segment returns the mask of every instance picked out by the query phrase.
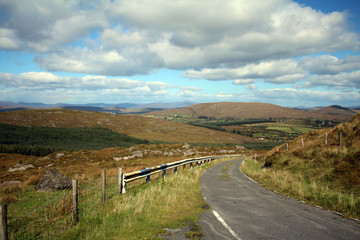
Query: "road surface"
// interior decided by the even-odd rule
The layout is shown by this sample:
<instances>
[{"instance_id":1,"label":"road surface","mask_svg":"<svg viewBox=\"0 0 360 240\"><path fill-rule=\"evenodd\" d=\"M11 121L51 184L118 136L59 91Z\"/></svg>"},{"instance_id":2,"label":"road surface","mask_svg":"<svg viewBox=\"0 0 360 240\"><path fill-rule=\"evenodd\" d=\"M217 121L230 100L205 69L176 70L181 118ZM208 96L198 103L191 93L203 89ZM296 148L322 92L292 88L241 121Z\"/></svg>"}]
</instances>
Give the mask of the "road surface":
<instances>
[{"instance_id":1,"label":"road surface","mask_svg":"<svg viewBox=\"0 0 360 240\"><path fill-rule=\"evenodd\" d=\"M218 240L225 239L241 239L245 240L260 239L313 239L317 240L342 239L352 239L360 240L360 224L353 220L341 217L330 211L321 209L307 205L288 197L273 192L261 187L258 183L254 182L241 172L239 168L242 160L238 159L230 162L224 162L204 172L201 181L201 189L204 199L213 208L201 214L199 223L202 228L205 235L204 239Z\"/></svg>"}]
</instances>

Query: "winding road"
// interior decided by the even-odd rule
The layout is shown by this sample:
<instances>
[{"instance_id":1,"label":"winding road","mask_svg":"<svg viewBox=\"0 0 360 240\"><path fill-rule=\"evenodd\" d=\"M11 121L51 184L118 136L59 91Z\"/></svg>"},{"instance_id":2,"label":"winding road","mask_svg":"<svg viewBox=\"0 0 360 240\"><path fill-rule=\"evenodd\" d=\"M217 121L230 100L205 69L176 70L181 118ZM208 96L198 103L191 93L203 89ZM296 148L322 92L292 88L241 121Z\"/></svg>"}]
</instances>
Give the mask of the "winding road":
<instances>
[{"instance_id":1,"label":"winding road","mask_svg":"<svg viewBox=\"0 0 360 240\"><path fill-rule=\"evenodd\" d=\"M317 240L342 239L360 239L360 224L353 220L341 217L330 211L310 206L288 197L269 191L250 179L240 171L240 165L243 159L239 159L228 162L223 162L204 172L201 181L201 190L205 201L213 208L200 215L199 223L202 228L205 235L204 239L214 240L227 239L240 239L244 240L261 239L313 239Z\"/></svg>"}]
</instances>

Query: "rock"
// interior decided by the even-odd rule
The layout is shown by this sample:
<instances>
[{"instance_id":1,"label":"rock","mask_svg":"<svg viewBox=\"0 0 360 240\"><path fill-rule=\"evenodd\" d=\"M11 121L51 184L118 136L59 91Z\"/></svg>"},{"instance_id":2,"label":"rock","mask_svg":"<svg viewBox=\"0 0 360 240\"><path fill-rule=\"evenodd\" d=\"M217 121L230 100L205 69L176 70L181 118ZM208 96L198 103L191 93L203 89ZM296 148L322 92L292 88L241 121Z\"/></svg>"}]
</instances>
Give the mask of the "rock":
<instances>
[{"instance_id":1,"label":"rock","mask_svg":"<svg viewBox=\"0 0 360 240\"><path fill-rule=\"evenodd\" d=\"M39 192L43 192L54 191L69 188L73 187L72 186L72 180L69 178L60 173L57 169L53 168L45 171L44 175L39 182L35 187L35 190Z\"/></svg>"},{"instance_id":2,"label":"rock","mask_svg":"<svg viewBox=\"0 0 360 240\"><path fill-rule=\"evenodd\" d=\"M185 143L182 147L182 148L187 149L189 149L191 146L187 143Z\"/></svg>"},{"instance_id":3,"label":"rock","mask_svg":"<svg viewBox=\"0 0 360 240\"><path fill-rule=\"evenodd\" d=\"M12 168L10 168L9 167L8 172L23 171L29 168L33 168L35 167L31 164L22 165L19 163L18 163Z\"/></svg>"},{"instance_id":4,"label":"rock","mask_svg":"<svg viewBox=\"0 0 360 240\"><path fill-rule=\"evenodd\" d=\"M132 152L134 157L137 157L142 158L143 156L143 155L142 151L136 151Z\"/></svg>"}]
</instances>

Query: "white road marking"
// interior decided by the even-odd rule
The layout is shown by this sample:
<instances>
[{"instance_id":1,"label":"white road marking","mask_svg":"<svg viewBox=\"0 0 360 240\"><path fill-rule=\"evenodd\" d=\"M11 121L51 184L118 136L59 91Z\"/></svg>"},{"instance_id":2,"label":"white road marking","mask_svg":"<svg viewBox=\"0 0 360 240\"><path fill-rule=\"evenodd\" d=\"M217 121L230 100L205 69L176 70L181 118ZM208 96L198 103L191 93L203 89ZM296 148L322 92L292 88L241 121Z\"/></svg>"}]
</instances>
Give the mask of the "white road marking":
<instances>
[{"instance_id":1,"label":"white road marking","mask_svg":"<svg viewBox=\"0 0 360 240\"><path fill-rule=\"evenodd\" d=\"M234 239L241 240L241 239L227 224L223 219L217 212L213 210L213 212L215 216L223 225L226 229L228 229L231 234L236 238Z\"/></svg>"}]
</instances>

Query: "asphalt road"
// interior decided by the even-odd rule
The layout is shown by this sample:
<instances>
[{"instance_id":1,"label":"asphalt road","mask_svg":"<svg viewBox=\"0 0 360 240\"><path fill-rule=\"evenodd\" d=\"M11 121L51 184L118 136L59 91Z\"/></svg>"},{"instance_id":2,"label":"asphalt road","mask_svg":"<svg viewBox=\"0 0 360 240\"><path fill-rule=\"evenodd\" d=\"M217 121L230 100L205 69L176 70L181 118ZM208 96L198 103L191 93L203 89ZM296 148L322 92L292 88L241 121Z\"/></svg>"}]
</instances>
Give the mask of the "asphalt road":
<instances>
[{"instance_id":1,"label":"asphalt road","mask_svg":"<svg viewBox=\"0 0 360 240\"><path fill-rule=\"evenodd\" d=\"M213 208L201 214L199 223L202 228L205 235L205 239L217 240L224 239L241 239L245 240L256 239L313 239L317 240L342 239L353 239L360 240L360 224L353 220L344 218L330 211L321 209L307 205L291 198L269 191L250 179L240 171L241 159L228 162L224 162L204 172L201 181L201 189L204 199Z\"/></svg>"}]
</instances>

